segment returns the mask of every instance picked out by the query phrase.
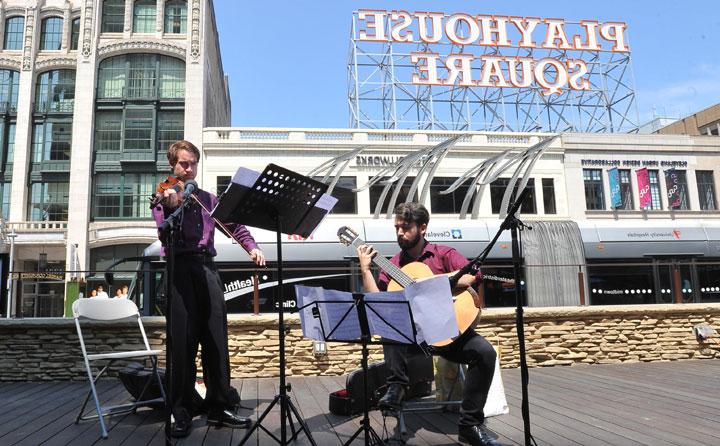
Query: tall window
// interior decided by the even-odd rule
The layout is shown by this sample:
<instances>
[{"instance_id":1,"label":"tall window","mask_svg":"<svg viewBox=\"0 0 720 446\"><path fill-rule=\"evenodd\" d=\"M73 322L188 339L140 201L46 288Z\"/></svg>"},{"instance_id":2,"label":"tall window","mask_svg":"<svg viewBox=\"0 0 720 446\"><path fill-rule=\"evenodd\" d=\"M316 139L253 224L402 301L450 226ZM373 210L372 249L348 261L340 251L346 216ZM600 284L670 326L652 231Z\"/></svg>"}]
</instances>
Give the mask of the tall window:
<instances>
[{"instance_id":1,"label":"tall window","mask_svg":"<svg viewBox=\"0 0 720 446\"><path fill-rule=\"evenodd\" d=\"M181 60L166 56L142 54L131 54L109 58L101 61L98 73L98 99L104 99L125 98L130 99L183 99L185 91L185 63Z\"/></svg>"},{"instance_id":2,"label":"tall window","mask_svg":"<svg viewBox=\"0 0 720 446\"><path fill-rule=\"evenodd\" d=\"M42 20L41 31L40 50L60 50L61 48L63 25L63 19L59 17L50 17Z\"/></svg>"},{"instance_id":3,"label":"tall window","mask_svg":"<svg viewBox=\"0 0 720 446\"><path fill-rule=\"evenodd\" d=\"M151 33L155 32L156 16L156 0L136 0L134 4L133 13L133 33Z\"/></svg>"},{"instance_id":4,"label":"tall window","mask_svg":"<svg viewBox=\"0 0 720 446\"><path fill-rule=\"evenodd\" d=\"M6 18L5 25L4 46L2 47L6 50L21 50L23 45L24 25L24 17L20 16L15 16L7 19Z\"/></svg>"},{"instance_id":5,"label":"tall window","mask_svg":"<svg viewBox=\"0 0 720 446\"><path fill-rule=\"evenodd\" d=\"M19 82L19 72L11 70L4 70L0 69L0 112L7 112L14 113L17 109Z\"/></svg>"},{"instance_id":6,"label":"tall window","mask_svg":"<svg viewBox=\"0 0 720 446\"><path fill-rule=\"evenodd\" d=\"M510 178L498 178L490 184L491 205L492 213L499 215L503 198L510 183ZM534 178L530 178L526 186L528 192L524 199L520 209L520 213L529 214L537 213L535 201L534 182ZM513 197L517 194L518 187L521 180L519 178L514 187Z\"/></svg>"},{"instance_id":7,"label":"tall window","mask_svg":"<svg viewBox=\"0 0 720 446\"><path fill-rule=\"evenodd\" d=\"M650 186L651 200L651 209L658 210L662 209L662 205L660 188L659 179L659 174L657 170L648 170L648 174Z\"/></svg>"},{"instance_id":8,"label":"tall window","mask_svg":"<svg viewBox=\"0 0 720 446\"><path fill-rule=\"evenodd\" d=\"M586 210L601 210L605 209L605 204L603 187L602 170L600 169L583 169L583 176L585 192L586 206Z\"/></svg>"},{"instance_id":9,"label":"tall window","mask_svg":"<svg viewBox=\"0 0 720 446\"><path fill-rule=\"evenodd\" d=\"M28 211L28 219L32 221L66 221L68 213L69 182L38 182L31 184Z\"/></svg>"},{"instance_id":10,"label":"tall window","mask_svg":"<svg viewBox=\"0 0 720 446\"><path fill-rule=\"evenodd\" d=\"M374 212L376 206L380 200L382 192L386 185L381 183L389 178L383 178L382 180L369 187L369 191L371 207L370 212ZM406 201L412 184L416 177L407 177L402 185L396 200L395 202L395 206ZM395 189L398 185L398 182L392 184L382 204L381 213L386 213L388 210L388 206ZM417 200L417 190L414 199Z\"/></svg>"},{"instance_id":11,"label":"tall window","mask_svg":"<svg viewBox=\"0 0 720 446\"><path fill-rule=\"evenodd\" d=\"M4 181L0 183L0 199L2 200L0 203L0 211L3 219L6 221L9 219L10 201L11 185L11 181Z\"/></svg>"},{"instance_id":12,"label":"tall window","mask_svg":"<svg viewBox=\"0 0 720 446\"><path fill-rule=\"evenodd\" d=\"M554 178L542 178L543 198L544 214L556 214L556 204L554 186Z\"/></svg>"},{"instance_id":13,"label":"tall window","mask_svg":"<svg viewBox=\"0 0 720 446\"><path fill-rule=\"evenodd\" d=\"M73 112L74 102L75 80L75 70L54 70L42 73L38 77L36 88L35 107L36 111L45 113L50 112L65 112L69 113Z\"/></svg>"},{"instance_id":14,"label":"tall window","mask_svg":"<svg viewBox=\"0 0 720 446\"><path fill-rule=\"evenodd\" d=\"M469 188L467 182L462 185L452 192L448 194L439 194L454 183L458 179L450 177L434 177L431 183L430 188L431 211L434 213L459 214L462 207L462 203Z\"/></svg>"},{"instance_id":15,"label":"tall window","mask_svg":"<svg viewBox=\"0 0 720 446\"><path fill-rule=\"evenodd\" d=\"M6 220L9 218L10 202L11 185L13 169L14 141L16 123L0 122L0 149L2 149L2 156L0 160L2 164L2 170L0 173L0 211L2 218Z\"/></svg>"},{"instance_id":16,"label":"tall window","mask_svg":"<svg viewBox=\"0 0 720 446\"><path fill-rule=\"evenodd\" d=\"M626 210L632 210L634 206L633 202L633 198L631 180L631 171L627 169L619 169L619 177L621 200L621 204L619 209Z\"/></svg>"},{"instance_id":17,"label":"tall window","mask_svg":"<svg viewBox=\"0 0 720 446\"><path fill-rule=\"evenodd\" d=\"M354 176L341 176L338 180L333 189L332 194L335 198L338 198L338 202L332 210L333 214L357 214L357 193L352 190L357 188L356 179ZM322 180L322 177L314 177L314 179L318 181ZM218 189L218 193L224 191L224 189Z\"/></svg>"},{"instance_id":18,"label":"tall window","mask_svg":"<svg viewBox=\"0 0 720 446\"><path fill-rule=\"evenodd\" d=\"M713 171L696 171L696 175L700 208L702 210L717 210Z\"/></svg>"},{"instance_id":19,"label":"tall window","mask_svg":"<svg viewBox=\"0 0 720 446\"><path fill-rule=\"evenodd\" d=\"M686 173L684 170L670 169L665 172L667 193L669 206L670 209L683 210L689 209L687 194L687 180Z\"/></svg>"},{"instance_id":20,"label":"tall window","mask_svg":"<svg viewBox=\"0 0 720 446\"><path fill-rule=\"evenodd\" d=\"M71 29L70 50L77 50L79 45L80 27L80 18L74 18L71 23Z\"/></svg>"},{"instance_id":21,"label":"tall window","mask_svg":"<svg viewBox=\"0 0 720 446\"><path fill-rule=\"evenodd\" d=\"M186 34L187 12L187 1L179 0L168 0L165 5L164 32L174 34Z\"/></svg>"},{"instance_id":22,"label":"tall window","mask_svg":"<svg viewBox=\"0 0 720 446\"><path fill-rule=\"evenodd\" d=\"M104 0L102 8L102 19L101 32L119 33L123 32L125 12L125 0Z\"/></svg>"},{"instance_id":23,"label":"tall window","mask_svg":"<svg viewBox=\"0 0 720 446\"><path fill-rule=\"evenodd\" d=\"M153 54L126 54L102 60L99 67L94 140L94 163L92 217L98 219L145 219L151 216L147 203L159 180L168 176L166 153L168 145L184 137L184 83L185 65L182 60ZM183 87L175 90L178 82Z\"/></svg>"}]
</instances>

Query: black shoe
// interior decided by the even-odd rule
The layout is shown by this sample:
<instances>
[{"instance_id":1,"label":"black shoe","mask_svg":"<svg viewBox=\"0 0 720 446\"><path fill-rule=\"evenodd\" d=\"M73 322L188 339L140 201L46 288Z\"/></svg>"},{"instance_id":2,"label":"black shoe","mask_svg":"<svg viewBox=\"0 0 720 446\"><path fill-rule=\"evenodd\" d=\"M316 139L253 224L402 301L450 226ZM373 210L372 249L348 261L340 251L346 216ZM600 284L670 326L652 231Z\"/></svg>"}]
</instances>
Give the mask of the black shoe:
<instances>
[{"instance_id":1,"label":"black shoe","mask_svg":"<svg viewBox=\"0 0 720 446\"><path fill-rule=\"evenodd\" d=\"M467 443L473 446L502 446L501 444L495 441L485 429L483 426L467 426L461 425L458 430L459 442Z\"/></svg>"},{"instance_id":2,"label":"black shoe","mask_svg":"<svg viewBox=\"0 0 720 446\"><path fill-rule=\"evenodd\" d=\"M227 427L234 429L240 429L249 428L251 424L251 420L249 418L240 416L229 410L225 410L219 413L208 415L207 422L208 426Z\"/></svg>"},{"instance_id":3,"label":"black shoe","mask_svg":"<svg viewBox=\"0 0 720 446\"><path fill-rule=\"evenodd\" d=\"M404 387L400 384L390 384L385 394L378 402L378 406L380 409L391 410L396 410L400 408L404 399L405 393Z\"/></svg>"},{"instance_id":4,"label":"black shoe","mask_svg":"<svg viewBox=\"0 0 720 446\"><path fill-rule=\"evenodd\" d=\"M192 420L179 420L172 424L171 431L171 436L175 438L182 438L187 437L190 433L192 429Z\"/></svg>"}]
</instances>

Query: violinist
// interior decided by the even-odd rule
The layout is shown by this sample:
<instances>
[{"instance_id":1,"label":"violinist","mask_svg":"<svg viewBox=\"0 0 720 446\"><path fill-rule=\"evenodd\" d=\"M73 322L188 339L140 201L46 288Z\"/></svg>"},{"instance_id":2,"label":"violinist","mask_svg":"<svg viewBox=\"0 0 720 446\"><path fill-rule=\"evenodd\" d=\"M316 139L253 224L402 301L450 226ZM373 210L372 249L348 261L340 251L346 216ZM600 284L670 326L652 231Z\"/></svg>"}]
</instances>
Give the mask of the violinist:
<instances>
[{"instance_id":1,"label":"violinist","mask_svg":"<svg viewBox=\"0 0 720 446\"><path fill-rule=\"evenodd\" d=\"M192 200L183 213L178 239L175 244L175 269L170 298L174 299L171 308L173 321L171 328L173 394L171 398L171 408L175 421L171 430L172 437L187 437L192 429L192 419L199 409L195 401L196 359L198 344L202 345L202 363L204 380L207 390L204 406L207 410L207 424L218 427L249 428L250 420L235 413L233 407L239 403L236 391L230 385L230 372L227 335L227 315L222 283L213 260L216 253L214 245L214 231L217 223L248 252L254 263L260 266L265 265L265 258L249 231L243 225L233 224L222 225L210 216L209 211L219 202L215 195L197 188L187 199ZM183 182L196 178L200 151L190 142L182 140L174 143L168 148L167 157L175 178ZM181 204L182 195L179 187L168 187L159 193L152 212L158 227Z\"/></svg>"}]
</instances>

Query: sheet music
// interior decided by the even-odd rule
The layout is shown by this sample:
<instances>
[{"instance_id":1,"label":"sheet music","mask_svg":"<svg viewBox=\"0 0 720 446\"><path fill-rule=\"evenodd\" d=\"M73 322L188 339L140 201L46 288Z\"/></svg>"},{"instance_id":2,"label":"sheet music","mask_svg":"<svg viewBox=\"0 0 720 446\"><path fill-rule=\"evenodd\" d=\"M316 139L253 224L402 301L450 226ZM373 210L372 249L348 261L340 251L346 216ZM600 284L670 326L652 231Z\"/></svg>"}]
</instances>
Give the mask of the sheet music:
<instances>
[{"instance_id":1,"label":"sheet music","mask_svg":"<svg viewBox=\"0 0 720 446\"><path fill-rule=\"evenodd\" d=\"M253 170L242 167L239 167L232 179L232 182L249 188L252 187L257 180L260 176L260 172L253 171Z\"/></svg>"},{"instance_id":2,"label":"sheet music","mask_svg":"<svg viewBox=\"0 0 720 446\"><path fill-rule=\"evenodd\" d=\"M405 288L405 294L410 302L415 323L418 329L418 337L422 336L428 344L433 344L459 335L452 299L452 295L448 277L443 275L412 283Z\"/></svg>"},{"instance_id":3,"label":"sheet music","mask_svg":"<svg viewBox=\"0 0 720 446\"><path fill-rule=\"evenodd\" d=\"M301 321L301 326L304 337L315 340L320 341L324 340L320 319L313 315L313 309L317 308L314 304L303 308L303 306L314 302L323 300L323 289L318 287L310 287L299 285L295 285L295 290L298 308L301 308L299 314Z\"/></svg>"},{"instance_id":4,"label":"sheet music","mask_svg":"<svg viewBox=\"0 0 720 446\"><path fill-rule=\"evenodd\" d=\"M365 293L366 312L371 335L378 335L388 339L404 343L411 343L414 339L413 329L411 322L409 308L409 303L403 290L402 291L386 292ZM404 305L396 302L408 302ZM423 342L419 337L417 343Z\"/></svg>"},{"instance_id":5,"label":"sheet music","mask_svg":"<svg viewBox=\"0 0 720 446\"><path fill-rule=\"evenodd\" d=\"M354 300L351 293L334 290L323 290L323 297L324 303L319 305L320 314L325 330L329 340L356 340L361 338L361 330L357 310L354 306ZM333 334L330 337L330 332L334 330ZM329 301L342 301L341 303Z\"/></svg>"}]
</instances>

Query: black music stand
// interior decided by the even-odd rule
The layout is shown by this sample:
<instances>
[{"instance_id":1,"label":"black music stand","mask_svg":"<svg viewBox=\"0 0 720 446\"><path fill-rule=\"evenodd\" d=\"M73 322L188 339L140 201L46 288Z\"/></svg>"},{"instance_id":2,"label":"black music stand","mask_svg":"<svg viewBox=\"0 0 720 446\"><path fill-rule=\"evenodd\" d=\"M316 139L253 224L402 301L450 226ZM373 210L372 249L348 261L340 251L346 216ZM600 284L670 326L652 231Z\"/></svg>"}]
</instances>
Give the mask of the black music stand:
<instances>
[{"instance_id":1,"label":"black music stand","mask_svg":"<svg viewBox=\"0 0 720 446\"><path fill-rule=\"evenodd\" d=\"M359 427L342 446L348 446L363 432L365 446L386 445L385 441L375 432L370 423L368 401L368 345L403 344L417 344L417 333L409 301L405 299L401 300L380 300L366 299L366 295L361 293L352 293L353 300L325 300L303 303L297 310L301 312L308 307L313 307L311 311L312 317L318 319L322 336L322 341L329 342L360 343L362 347L362 354L361 365L363 372L363 418ZM412 333L404 333L384 318L380 309L382 305L401 306L407 310L403 314L406 324L412 329ZM368 317L368 311L385 324L401 341L395 341L384 339L373 342L371 329ZM347 305L347 309L340 315L335 315L336 320L322 321L320 306L327 306L331 305ZM345 336L336 333L344 329ZM307 320L301 316L301 322ZM349 329L343 324L350 324ZM352 331L358 334L353 336ZM326 324L331 326L326 329Z\"/></svg>"},{"instance_id":2,"label":"black music stand","mask_svg":"<svg viewBox=\"0 0 720 446\"><path fill-rule=\"evenodd\" d=\"M239 443L244 444L256 429L261 428L271 437L281 445L285 445L294 440L299 433L295 428L292 418L293 414L312 445L316 445L306 424L287 394L291 389L286 383L284 304L282 297L283 281L282 252L281 233L287 233L308 237L329 211L328 206L316 206L327 189L327 185L273 164L268 164L261 174L243 168L239 169L228 188L221 197L212 215L221 221L251 226L276 232L279 301L278 306L278 320L280 363L280 379L279 392ZM276 403L280 404L281 435L279 439L261 424ZM290 425L292 430L292 438L287 438L286 420Z\"/></svg>"}]
</instances>

